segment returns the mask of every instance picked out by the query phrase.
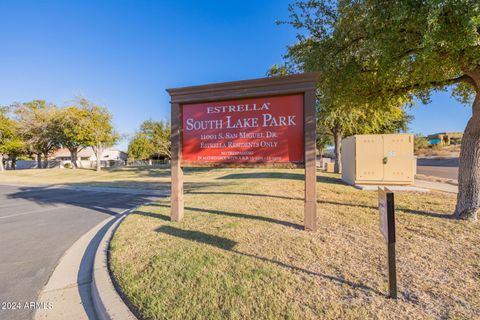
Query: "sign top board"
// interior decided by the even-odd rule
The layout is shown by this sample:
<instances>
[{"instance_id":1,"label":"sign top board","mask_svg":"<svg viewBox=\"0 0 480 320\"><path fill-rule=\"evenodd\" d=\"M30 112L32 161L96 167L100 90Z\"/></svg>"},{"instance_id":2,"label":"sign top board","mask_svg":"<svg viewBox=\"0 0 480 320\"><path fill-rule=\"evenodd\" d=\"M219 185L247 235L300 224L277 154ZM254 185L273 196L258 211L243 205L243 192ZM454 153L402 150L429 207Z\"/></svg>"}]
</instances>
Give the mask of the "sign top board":
<instances>
[{"instance_id":1,"label":"sign top board","mask_svg":"<svg viewBox=\"0 0 480 320\"><path fill-rule=\"evenodd\" d=\"M395 229L394 206L394 194L389 189L385 188L383 189L379 187L378 190L379 212L379 228L384 238L387 243L395 243Z\"/></svg>"},{"instance_id":2,"label":"sign top board","mask_svg":"<svg viewBox=\"0 0 480 320\"><path fill-rule=\"evenodd\" d=\"M195 163L285 163L302 164L304 160L304 117L303 94L242 99L191 104L183 104L182 109L182 160L183 164Z\"/></svg>"}]
</instances>

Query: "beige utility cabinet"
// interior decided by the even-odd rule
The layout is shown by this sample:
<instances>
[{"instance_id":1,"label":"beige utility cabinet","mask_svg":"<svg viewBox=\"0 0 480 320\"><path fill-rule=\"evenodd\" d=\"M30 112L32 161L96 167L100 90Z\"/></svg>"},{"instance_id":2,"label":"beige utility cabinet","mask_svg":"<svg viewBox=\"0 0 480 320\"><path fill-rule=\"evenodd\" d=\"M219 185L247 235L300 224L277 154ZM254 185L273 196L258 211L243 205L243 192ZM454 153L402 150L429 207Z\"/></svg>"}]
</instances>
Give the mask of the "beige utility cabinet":
<instances>
[{"instance_id":1,"label":"beige utility cabinet","mask_svg":"<svg viewBox=\"0 0 480 320\"><path fill-rule=\"evenodd\" d=\"M349 137L342 140L342 180L350 184L410 185L414 184L414 177L416 169L413 144L413 135L409 134L379 134L377 135L358 135Z\"/></svg>"}]
</instances>

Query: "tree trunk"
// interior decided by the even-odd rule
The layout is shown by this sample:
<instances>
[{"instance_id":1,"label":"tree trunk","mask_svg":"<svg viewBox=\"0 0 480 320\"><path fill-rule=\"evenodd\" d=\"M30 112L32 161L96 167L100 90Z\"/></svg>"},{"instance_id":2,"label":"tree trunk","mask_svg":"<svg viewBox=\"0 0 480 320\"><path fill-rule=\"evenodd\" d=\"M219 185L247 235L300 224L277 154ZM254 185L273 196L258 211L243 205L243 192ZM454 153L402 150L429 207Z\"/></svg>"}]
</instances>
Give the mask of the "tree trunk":
<instances>
[{"instance_id":1,"label":"tree trunk","mask_svg":"<svg viewBox=\"0 0 480 320\"><path fill-rule=\"evenodd\" d=\"M45 153L44 154L44 163L43 167L44 169L48 168L48 152L47 152Z\"/></svg>"},{"instance_id":2,"label":"tree trunk","mask_svg":"<svg viewBox=\"0 0 480 320\"><path fill-rule=\"evenodd\" d=\"M4 155L0 154L0 172L3 172L4 170L3 160L3 156Z\"/></svg>"},{"instance_id":3,"label":"tree trunk","mask_svg":"<svg viewBox=\"0 0 480 320\"><path fill-rule=\"evenodd\" d=\"M78 161L78 149L76 148L71 148L73 149L69 149L69 150L71 154L72 169L78 168L77 159Z\"/></svg>"},{"instance_id":4,"label":"tree trunk","mask_svg":"<svg viewBox=\"0 0 480 320\"><path fill-rule=\"evenodd\" d=\"M342 135L341 131L336 128L336 129L333 130L334 142L335 159L334 168L334 172L336 173L340 173L342 172L341 161L341 145Z\"/></svg>"},{"instance_id":5,"label":"tree trunk","mask_svg":"<svg viewBox=\"0 0 480 320\"><path fill-rule=\"evenodd\" d=\"M16 157L12 157L11 161L12 165L12 169L15 170L16 170L16 163L17 159Z\"/></svg>"},{"instance_id":6,"label":"tree trunk","mask_svg":"<svg viewBox=\"0 0 480 320\"><path fill-rule=\"evenodd\" d=\"M459 189L454 217L458 219L469 220L477 220L480 207L480 95L478 92L472 107L472 116L468 122L463 135L459 163L458 187Z\"/></svg>"},{"instance_id":7,"label":"tree trunk","mask_svg":"<svg viewBox=\"0 0 480 320\"><path fill-rule=\"evenodd\" d=\"M103 153L103 147L98 145L93 149L96 157L96 170L97 172L101 171L101 157Z\"/></svg>"},{"instance_id":8,"label":"tree trunk","mask_svg":"<svg viewBox=\"0 0 480 320\"><path fill-rule=\"evenodd\" d=\"M41 169L42 168L41 153L37 153L37 169Z\"/></svg>"}]
</instances>

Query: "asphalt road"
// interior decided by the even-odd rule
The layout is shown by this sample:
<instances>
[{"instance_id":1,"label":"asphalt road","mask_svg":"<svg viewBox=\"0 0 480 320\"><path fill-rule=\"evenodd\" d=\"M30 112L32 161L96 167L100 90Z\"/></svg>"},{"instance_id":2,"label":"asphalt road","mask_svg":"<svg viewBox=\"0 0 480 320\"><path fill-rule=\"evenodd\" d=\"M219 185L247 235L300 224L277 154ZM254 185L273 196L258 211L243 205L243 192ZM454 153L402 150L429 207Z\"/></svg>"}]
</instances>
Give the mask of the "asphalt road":
<instances>
[{"instance_id":1,"label":"asphalt road","mask_svg":"<svg viewBox=\"0 0 480 320\"><path fill-rule=\"evenodd\" d=\"M109 216L131 208L139 204L151 201L152 197L139 195L97 192L90 192L59 189L49 189L41 187L24 187L4 186L0 185L0 319L27 319L33 317L34 309L24 308L26 303L35 302L41 290L48 280L56 265L63 254L81 235ZM15 306L22 308L15 310L8 310Z\"/></svg>"},{"instance_id":2,"label":"asphalt road","mask_svg":"<svg viewBox=\"0 0 480 320\"><path fill-rule=\"evenodd\" d=\"M417 173L420 174L432 176L449 179L458 180L458 172L459 158L433 158L431 159L417 159Z\"/></svg>"}]
</instances>

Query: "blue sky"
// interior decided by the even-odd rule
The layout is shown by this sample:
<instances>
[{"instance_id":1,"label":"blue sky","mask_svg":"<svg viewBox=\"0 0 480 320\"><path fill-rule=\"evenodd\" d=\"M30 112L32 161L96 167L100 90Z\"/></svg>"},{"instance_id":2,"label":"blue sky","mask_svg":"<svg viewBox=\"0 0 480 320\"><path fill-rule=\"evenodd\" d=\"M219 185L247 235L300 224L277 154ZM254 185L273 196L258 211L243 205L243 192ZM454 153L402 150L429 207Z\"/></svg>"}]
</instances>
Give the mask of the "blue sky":
<instances>
[{"instance_id":1,"label":"blue sky","mask_svg":"<svg viewBox=\"0 0 480 320\"><path fill-rule=\"evenodd\" d=\"M132 135L144 119L169 119L169 101L165 88L262 77L270 66L281 61L287 45L295 42L295 30L286 25L276 25L274 21L288 18L287 4L292 0L182 1L44 1L0 0L0 105L37 99L43 99L61 106L69 103L77 95L82 95L100 104L108 106L114 116L114 122L119 132ZM410 127L412 132L426 134L439 131L463 131L470 114L470 108L459 104L446 93L434 94L431 105L418 105L411 110L415 118ZM124 149L129 141L125 140L119 146Z\"/></svg>"}]
</instances>

